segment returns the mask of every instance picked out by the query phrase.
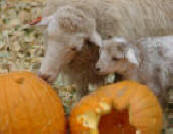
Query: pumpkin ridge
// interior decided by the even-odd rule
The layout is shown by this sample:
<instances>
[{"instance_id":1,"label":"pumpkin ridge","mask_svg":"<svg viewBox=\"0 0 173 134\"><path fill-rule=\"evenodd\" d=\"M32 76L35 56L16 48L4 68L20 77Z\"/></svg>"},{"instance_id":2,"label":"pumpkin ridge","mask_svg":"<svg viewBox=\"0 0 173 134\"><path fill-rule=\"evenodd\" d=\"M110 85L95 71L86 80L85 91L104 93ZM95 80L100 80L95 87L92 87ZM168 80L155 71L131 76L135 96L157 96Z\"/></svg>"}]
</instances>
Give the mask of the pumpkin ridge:
<instances>
[{"instance_id":1,"label":"pumpkin ridge","mask_svg":"<svg viewBox=\"0 0 173 134\"><path fill-rule=\"evenodd\" d=\"M145 101L145 99L141 99L141 98L150 97L150 95L145 95L143 96L139 96L137 99L135 97L137 96L133 96L136 100L135 101L136 103L136 101L139 102ZM132 101L134 101L132 98L130 102L129 101L130 104L135 103Z\"/></svg>"},{"instance_id":2,"label":"pumpkin ridge","mask_svg":"<svg viewBox=\"0 0 173 134\"><path fill-rule=\"evenodd\" d=\"M47 97L49 101L52 105L50 106L55 110L53 111L59 112L61 112L57 110L57 106L55 106L60 104L57 103L58 99L59 98L56 98L55 94L49 92L53 91L52 92L54 91L52 90L50 90L50 86L49 84L48 86L46 82L40 79L40 83L37 84L41 87L43 88L41 89L44 89L45 94ZM44 111L48 111L45 113L48 117L48 115L53 117L55 118L50 121L56 121L57 120L58 121L59 120L57 116L54 116L55 112L54 113L50 112L49 113L49 109ZM43 85L47 85L47 86L48 87L43 86ZM35 75L32 77L37 77ZM50 99L51 94L52 96ZM56 103L56 105L54 104Z\"/></svg>"},{"instance_id":3,"label":"pumpkin ridge","mask_svg":"<svg viewBox=\"0 0 173 134\"><path fill-rule=\"evenodd\" d=\"M58 96L56 92L54 90L50 90L51 86L49 85L47 85L47 90L46 90L45 86L42 86L47 84L47 83L41 79L40 80L40 85L45 91L48 91L46 92L50 95L48 97L51 103L53 104L55 105L53 105L55 110L57 111L55 112L59 112L57 113L61 112L61 115L62 113L65 119L64 110L65 109L61 109L59 110L57 109L57 105L61 107L63 107L63 105L57 102L61 102L61 100L56 96ZM55 120L59 121L59 117L57 116L53 116L55 117L54 121ZM66 120L63 125L66 126ZM49 97L52 96L51 98ZM56 106L55 104L56 102Z\"/></svg>"},{"instance_id":4,"label":"pumpkin ridge","mask_svg":"<svg viewBox=\"0 0 173 134\"><path fill-rule=\"evenodd\" d=\"M146 100L145 99L142 99L143 97L150 97L147 95L139 98L139 99L135 100L135 102L132 102L132 101L134 101L133 98L131 102L129 102L129 104L130 106L133 105L133 103L137 104L140 103L140 104L146 102ZM154 106L154 104L149 104L149 105L147 105L146 107L151 107ZM136 110L141 110L138 108L136 109L133 107L133 110L137 111ZM137 103L134 103L137 102ZM140 99L140 98L142 98Z\"/></svg>"},{"instance_id":5,"label":"pumpkin ridge","mask_svg":"<svg viewBox=\"0 0 173 134\"><path fill-rule=\"evenodd\" d=\"M49 95L53 96L52 98L52 100L53 98L56 103L58 98L54 95L56 94L53 94L53 91L49 90L48 91ZM56 119L58 120L57 116ZM60 99L59 101L61 101ZM58 105L58 104L57 103L57 105ZM56 110L56 107L55 108ZM65 115L64 114L64 116L65 116Z\"/></svg>"},{"instance_id":6,"label":"pumpkin ridge","mask_svg":"<svg viewBox=\"0 0 173 134\"><path fill-rule=\"evenodd\" d=\"M140 113L141 111L141 109L134 109L135 112L132 113L136 115L135 116L142 113ZM155 107L155 105L150 105L146 107L143 108L149 109L153 107Z\"/></svg>"},{"instance_id":7,"label":"pumpkin ridge","mask_svg":"<svg viewBox=\"0 0 173 134\"><path fill-rule=\"evenodd\" d=\"M48 89L47 92L48 93L47 97L50 103L51 102L52 104L52 101L49 96L50 96L49 91ZM53 121L57 120L57 116L54 116L54 119L52 119ZM55 105L52 105L53 109L56 110L56 109ZM51 114L52 117L54 113L48 113ZM43 88L46 92L46 88L44 87ZM45 126L46 127L49 125ZM40 86L42 86L41 84ZM56 101L55 102L56 104Z\"/></svg>"},{"instance_id":8,"label":"pumpkin ridge","mask_svg":"<svg viewBox=\"0 0 173 134\"><path fill-rule=\"evenodd\" d=\"M8 81L9 81L9 78L6 77L3 79L8 79L6 80L5 80L4 85L6 85L2 87L4 87L4 93L5 97L4 97L6 104L7 112L9 119L9 123L8 121L9 125L10 130L9 130L11 134L13 131L13 130L11 122L13 122L11 115L10 108L9 107L9 103L7 97L7 86L6 86Z\"/></svg>"},{"instance_id":9,"label":"pumpkin ridge","mask_svg":"<svg viewBox=\"0 0 173 134\"><path fill-rule=\"evenodd\" d=\"M51 102L52 104L52 101L49 96L50 96L49 90L46 90L45 86L43 86L40 82L40 86L48 93L46 95L50 103ZM43 83L43 80L42 83L44 84L46 83ZM56 109L55 106L54 109ZM53 104L52 107L54 106ZM55 100L55 102L56 102L56 101Z\"/></svg>"},{"instance_id":10,"label":"pumpkin ridge","mask_svg":"<svg viewBox=\"0 0 173 134\"><path fill-rule=\"evenodd\" d=\"M139 91L140 92L140 90L138 86L137 91L135 93L133 97L134 99L131 99L130 102L129 102L130 104L134 103L134 100L135 100L135 102L140 102L141 103L142 101L145 101L145 98L152 97L153 96L153 94L145 94L145 95L140 95L140 96L136 97ZM144 87L146 89L146 86L141 86ZM135 91L135 90L134 90ZM136 99L137 98L137 99Z\"/></svg>"},{"instance_id":11,"label":"pumpkin ridge","mask_svg":"<svg viewBox=\"0 0 173 134\"><path fill-rule=\"evenodd\" d=\"M37 89L34 86L33 87L31 83L33 83L33 80L31 79L28 80L28 83L30 83L31 87L32 87L33 91L37 99L36 100L37 100L37 102L40 102L42 105L40 105L41 107L40 111L41 111L42 115L45 116L46 118L48 118L48 115L45 113L45 110L44 110L45 108L43 107L44 106L44 104L40 98L38 94ZM32 76L31 76L32 77ZM39 101L40 100L40 101ZM42 109L42 110L41 110Z\"/></svg>"},{"instance_id":12,"label":"pumpkin ridge","mask_svg":"<svg viewBox=\"0 0 173 134\"><path fill-rule=\"evenodd\" d=\"M29 106L28 108L25 104L25 108L28 110L24 111L27 113L28 117L28 123L30 121L32 125L33 123L33 121L31 116ZM21 91L23 90L21 86L23 85L18 85L20 88L19 93L20 91L20 96L22 97L23 101L25 100L26 100ZM25 86L25 88L28 88L28 86ZM29 128L29 134L31 130ZM30 98L31 100L35 98ZM25 80L26 82L26 77ZM25 90L25 89L24 88L24 90ZM29 90L30 90L30 89L29 88ZM33 97L33 96L32 95L32 97ZM26 102L27 101L25 101L25 102Z\"/></svg>"},{"instance_id":13,"label":"pumpkin ridge","mask_svg":"<svg viewBox=\"0 0 173 134\"><path fill-rule=\"evenodd\" d=\"M50 101L48 102L52 104L56 103L58 106L57 99L54 101L50 100L49 88L50 88L48 84L46 82L39 78L39 81L41 82L37 83L38 82L34 80L36 79L31 80L33 79L29 79L30 83L33 83L39 85L40 88L41 86L41 89L44 89L44 93L47 97L46 98ZM42 106L42 112L43 116L47 117L47 120L50 116L55 118L50 121L54 120L53 121L57 120L58 122L58 120L57 116L53 116L52 112L49 111L49 108L47 108L43 107L45 105L44 101L42 101L43 100L38 98L40 98L37 91L39 91L34 87L31 85L33 84L29 84L32 86L33 90L34 91L36 96L37 96L38 100L40 100L40 101L38 101L42 103L41 107ZM52 108L58 112L56 107L55 106L57 105L52 105L50 106L55 108ZM45 128L46 130L46 127L48 127L49 124L46 125L48 126L45 125L45 126L42 130L43 133ZM32 77L36 77L35 73L34 75L30 76ZM45 131L47 132L48 131L49 133L49 130Z\"/></svg>"}]
</instances>

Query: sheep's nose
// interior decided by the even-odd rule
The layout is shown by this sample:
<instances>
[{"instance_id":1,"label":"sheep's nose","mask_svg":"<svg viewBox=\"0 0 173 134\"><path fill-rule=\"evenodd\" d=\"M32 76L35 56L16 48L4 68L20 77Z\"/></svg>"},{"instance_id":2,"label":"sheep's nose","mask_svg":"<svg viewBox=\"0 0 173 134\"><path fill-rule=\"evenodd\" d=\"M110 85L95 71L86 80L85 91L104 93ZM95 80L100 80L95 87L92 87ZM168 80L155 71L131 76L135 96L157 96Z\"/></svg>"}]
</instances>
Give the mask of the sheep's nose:
<instances>
[{"instance_id":1,"label":"sheep's nose","mask_svg":"<svg viewBox=\"0 0 173 134\"><path fill-rule=\"evenodd\" d=\"M98 73L101 69L100 68L96 68L96 70Z\"/></svg>"}]
</instances>

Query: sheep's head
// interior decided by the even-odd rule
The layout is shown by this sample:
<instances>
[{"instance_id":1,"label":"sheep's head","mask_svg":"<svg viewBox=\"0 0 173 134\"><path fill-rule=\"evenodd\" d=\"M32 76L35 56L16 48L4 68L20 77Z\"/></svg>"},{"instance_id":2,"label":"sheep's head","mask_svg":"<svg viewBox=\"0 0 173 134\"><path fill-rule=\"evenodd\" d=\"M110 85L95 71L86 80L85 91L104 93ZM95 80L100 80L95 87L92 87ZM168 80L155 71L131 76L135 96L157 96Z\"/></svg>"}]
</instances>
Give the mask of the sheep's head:
<instances>
[{"instance_id":1,"label":"sheep's head","mask_svg":"<svg viewBox=\"0 0 173 134\"><path fill-rule=\"evenodd\" d=\"M88 40L94 43L99 46L101 46L101 39L99 35L96 31L96 26L95 21L94 19L87 16L79 9L70 6L66 6L58 9L53 15L43 18L43 20L38 24L47 28L47 48L46 55L41 66L40 72L40 76L41 76L48 81L51 82L55 80L58 74L58 73L63 66L64 65L68 63L72 60L75 53L75 51L79 51L82 49L85 40Z\"/></svg>"},{"instance_id":2,"label":"sheep's head","mask_svg":"<svg viewBox=\"0 0 173 134\"><path fill-rule=\"evenodd\" d=\"M103 45L100 49L100 54L99 59L96 65L96 69L100 75L101 74L113 73L115 72L121 74L125 74L130 69L131 65L136 64L137 66L138 62L138 61L136 57L134 49L132 48L131 47L130 43L129 43L123 38L117 37L112 39L103 41Z\"/></svg>"}]
</instances>

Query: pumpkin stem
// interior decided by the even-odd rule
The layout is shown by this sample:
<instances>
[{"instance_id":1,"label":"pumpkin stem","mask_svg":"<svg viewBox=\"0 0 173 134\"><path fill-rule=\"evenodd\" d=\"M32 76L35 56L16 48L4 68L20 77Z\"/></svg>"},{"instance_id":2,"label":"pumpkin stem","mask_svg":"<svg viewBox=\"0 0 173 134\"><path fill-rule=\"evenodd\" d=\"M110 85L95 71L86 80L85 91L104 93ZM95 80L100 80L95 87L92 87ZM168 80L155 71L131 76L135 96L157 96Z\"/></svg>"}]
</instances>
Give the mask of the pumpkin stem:
<instances>
[{"instance_id":1,"label":"pumpkin stem","mask_svg":"<svg viewBox=\"0 0 173 134\"><path fill-rule=\"evenodd\" d=\"M16 83L21 84L23 84L24 80L24 78L22 76L20 79L19 77L16 81Z\"/></svg>"}]
</instances>

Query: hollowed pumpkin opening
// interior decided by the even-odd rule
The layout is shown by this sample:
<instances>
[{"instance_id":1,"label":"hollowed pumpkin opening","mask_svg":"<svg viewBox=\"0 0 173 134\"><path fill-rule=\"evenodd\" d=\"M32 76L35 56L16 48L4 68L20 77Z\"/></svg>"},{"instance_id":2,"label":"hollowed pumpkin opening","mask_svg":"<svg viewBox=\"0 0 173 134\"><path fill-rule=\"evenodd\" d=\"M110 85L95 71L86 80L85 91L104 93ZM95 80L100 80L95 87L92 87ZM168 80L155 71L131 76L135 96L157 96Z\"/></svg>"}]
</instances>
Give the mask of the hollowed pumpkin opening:
<instances>
[{"instance_id":1,"label":"hollowed pumpkin opening","mask_svg":"<svg viewBox=\"0 0 173 134\"><path fill-rule=\"evenodd\" d=\"M162 127L162 111L157 99L150 90L148 87L134 82L126 81L102 87L94 93L87 96L82 99L73 109L70 116L70 126L71 134L160 134Z\"/></svg>"},{"instance_id":2,"label":"hollowed pumpkin opening","mask_svg":"<svg viewBox=\"0 0 173 134\"><path fill-rule=\"evenodd\" d=\"M128 134L126 133L131 134L136 134L136 130L134 126L130 125L129 120L129 114L127 109L125 110L123 110L119 111L114 109L109 113L101 116L98 127L99 129L99 134Z\"/></svg>"},{"instance_id":3,"label":"hollowed pumpkin opening","mask_svg":"<svg viewBox=\"0 0 173 134\"><path fill-rule=\"evenodd\" d=\"M84 114L77 116L77 120L82 123L82 126L88 128L90 129L88 130L87 128L85 133L88 134L140 134L140 130L135 128L134 126L130 124L129 118L129 111L128 109L120 110L115 109L106 103L103 103L103 102L99 104L102 106L102 110L101 108L96 108L96 111L89 111Z\"/></svg>"}]
</instances>

